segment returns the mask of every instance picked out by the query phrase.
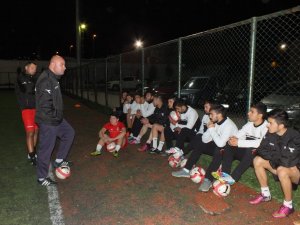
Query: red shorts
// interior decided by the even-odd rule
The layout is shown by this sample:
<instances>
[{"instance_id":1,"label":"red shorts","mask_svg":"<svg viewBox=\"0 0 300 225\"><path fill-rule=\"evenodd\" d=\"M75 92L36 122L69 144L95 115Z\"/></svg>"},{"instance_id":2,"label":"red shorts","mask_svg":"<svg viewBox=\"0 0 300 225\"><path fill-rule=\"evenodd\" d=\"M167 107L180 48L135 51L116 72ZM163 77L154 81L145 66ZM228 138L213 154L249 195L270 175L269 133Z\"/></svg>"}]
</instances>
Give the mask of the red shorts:
<instances>
[{"instance_id":1,"label":"red shorts","mask_svg":"<svg viewBox=\"0 0 300 225\"><path fill-rule=\"evenodd\" d=\"M35 122L35 114L36 110L34 109L26 109L22 110L22 117L25 129L25 131L33 131L37 129L38 129L38 127L36 123Z\"/></svg>"}]
</instances>

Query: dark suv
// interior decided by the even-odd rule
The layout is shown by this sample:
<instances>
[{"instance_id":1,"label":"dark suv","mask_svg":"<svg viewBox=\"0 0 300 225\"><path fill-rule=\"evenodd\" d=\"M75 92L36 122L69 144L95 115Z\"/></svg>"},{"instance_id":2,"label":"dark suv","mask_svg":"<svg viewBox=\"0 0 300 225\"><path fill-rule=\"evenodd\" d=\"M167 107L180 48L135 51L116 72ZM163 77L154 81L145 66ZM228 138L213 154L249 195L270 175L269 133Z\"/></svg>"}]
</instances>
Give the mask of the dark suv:
<instances>
[{"instance_id":1,"label":"dark suv","mask_svg":"<svg viewBox=\"0 0 300 225\"><path fill-rule=\"evenodd\" d=\"M201 107L203 104L205 99L209 99L213 98L220 88L221 86L221 82L220 77L214 76L194 76L196 77L191 77L184 85L181 90L181 98L187 102L187 104L188 104L194 107ZM176 91L175 94L177 94Z\"/></svg>"}]
</instances>

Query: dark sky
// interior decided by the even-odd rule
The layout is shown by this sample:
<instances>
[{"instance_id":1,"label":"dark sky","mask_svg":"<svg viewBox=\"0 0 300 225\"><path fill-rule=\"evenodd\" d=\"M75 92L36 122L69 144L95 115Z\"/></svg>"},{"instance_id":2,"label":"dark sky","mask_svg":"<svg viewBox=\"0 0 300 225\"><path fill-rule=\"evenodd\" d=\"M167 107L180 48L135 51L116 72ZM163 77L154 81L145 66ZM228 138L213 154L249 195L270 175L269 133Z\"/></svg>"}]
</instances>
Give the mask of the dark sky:
<instances>
[{"instance_id":1,"label":"dark sky","mask_svg":"<svg viewBox=\"0 0 300 225\"><path fill-rule=\"evenodd\" d=\"M80 0L80 19L88 24L88 28L84 35L84 53L86 57L91 57L93 47L92 34L98 34L95 43L95 57L102 57L132 50L135 39L142 38L146 46L148 46L183 36L247 19L254 16L258 16L290 8L299 5L300 0L188 0L182 1L158 0ZM50 1L32 0L9 0L2 3L0 11L1 26L0 45L0 59L14 59L26 57L34 57L33 53L38 54L41 59L47 59L57 51L64 56L75 56L75 48L70 50L70 45L75 45L76 40L75 31L75 0L54 0Z\"/></svg>"}]
</instances>

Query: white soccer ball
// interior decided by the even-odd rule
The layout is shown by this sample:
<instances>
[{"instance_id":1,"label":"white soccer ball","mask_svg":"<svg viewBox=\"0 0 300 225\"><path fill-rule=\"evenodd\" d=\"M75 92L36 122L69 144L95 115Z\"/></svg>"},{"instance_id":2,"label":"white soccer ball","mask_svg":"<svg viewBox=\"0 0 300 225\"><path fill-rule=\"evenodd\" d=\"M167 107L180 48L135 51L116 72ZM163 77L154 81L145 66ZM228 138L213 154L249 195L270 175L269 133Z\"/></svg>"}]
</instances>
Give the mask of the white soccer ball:
<instances>
[{"instance_id":1,"label":"white soccer ball","mask_svg":"<svg viewBox=\"0 0 300 225\"><path fill-rule=\"evenodd\" d=\"M178 122L180 118L180 114L176 111L171 111L169 115L169 118L175 123L177 123Z\"/></svg>"},{"instance_id":2,"label":"white soccer ball","mask_svg":"<svg viewBox=\"0 0 300 225\"><path fill-rule=\"evenodd\" d=\"M231 188L229 184L225 183L220 182L222 181L217 180L215 182L214 180L213 187L213 193L220 197L225 197L229 195L230 193Z\"/></svg>"},{"instance_id":3,"label":"white soccer ball","mask_svg":"<svg viewBox=\"0 0 300 225\"><path fill-rule=\"evenodd\" d=\"M180 165L181 168L184 168L187 162L187 159L185 158L181 160Z\"/></svg>"},{"instance_id":4,"label":"white soccer ball","mask_svg":"<svg viewBox=\"0 0 300 225\"><path fill-rule=\"evenodd\" d=\"M106 147L108 152L114 152L116 146L115 142L113 142L109 143Z\"/></svg>"},{"instance_id":5,"label":"white soccer ball","mask_svg":"<svg viewBox=\"0 0 300 225\"><path fill-rule=\"evenodd\" d=\"M57 167L55 170L55 173L57 177L57 178L61 179L65 179L69 177L70 177L71 173L70 167L68 166L59 166L61 167Z\"/></svg>"},{"instance_id":6,"label":"white soccer ball","mask_svg":"<svg viewBox=\"0 0 300 225\"><path fill-rule=\"evenodd\" d=\"M178 159L180 159L182 157L183 153L183 151L179 148L177 147L174 147L170 148L167 152L167 153L172 154L173 154L174 157Z\"/></svg>"},{"instance_id":7,"label":"white soccer ball","mask_svg":"<svg viewBox=\"0 0 300 225\"><path fill-rule=\"evenodd\" d=\"M191 180L195 183L200 183L204 180L205 176L205 170L203 168L199 167L194 167L190 172L190 176Z\"/></svg>"},{"instance_id":8,"label":"white soccer ball","mask_svg":"<svg viewBox=\"0 0 300 225\"><path fill-rule=\"evenodd\" d=\"M171 157L170 155L168 159L169 165L173 168L177 168L180 164L181 159L179 158L175 158L172 154Z\"/></svg>"}]
</instances>

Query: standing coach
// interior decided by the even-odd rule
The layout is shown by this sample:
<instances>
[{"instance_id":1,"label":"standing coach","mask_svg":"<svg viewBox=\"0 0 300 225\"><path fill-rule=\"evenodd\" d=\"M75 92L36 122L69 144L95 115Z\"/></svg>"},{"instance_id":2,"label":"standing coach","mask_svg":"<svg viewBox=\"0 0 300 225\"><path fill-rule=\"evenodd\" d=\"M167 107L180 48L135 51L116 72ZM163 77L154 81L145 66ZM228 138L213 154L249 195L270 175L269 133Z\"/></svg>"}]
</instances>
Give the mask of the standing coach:
<instances>
[{"instance_id":1,"label":"standing coach","mask_svg":"<svg viewBox=\"0 0 300 225\"><path fill-rule=\"evenodd\" d=\"M40 131L39 138L39 145L37 161L37 171L38 183L43 186L55 185L57 183L48 177L48 174L51 156L55 146L57 137L60 141L55 161L53 164L55 168L64 165L68 165L66 158L72 145L75 133L73 128L71 126L63 117L63 103L59 80L64 73L65 69L65 60L60 56L56 55L51 58L48 69L42 72L36 83L36 116L35 118L36 122L39 126Z\"/></svg>"}]
</instances>

